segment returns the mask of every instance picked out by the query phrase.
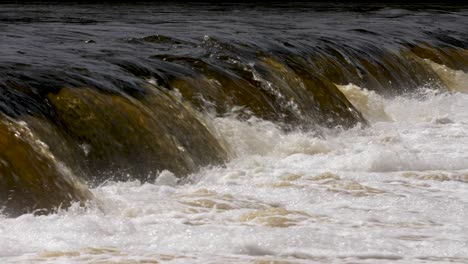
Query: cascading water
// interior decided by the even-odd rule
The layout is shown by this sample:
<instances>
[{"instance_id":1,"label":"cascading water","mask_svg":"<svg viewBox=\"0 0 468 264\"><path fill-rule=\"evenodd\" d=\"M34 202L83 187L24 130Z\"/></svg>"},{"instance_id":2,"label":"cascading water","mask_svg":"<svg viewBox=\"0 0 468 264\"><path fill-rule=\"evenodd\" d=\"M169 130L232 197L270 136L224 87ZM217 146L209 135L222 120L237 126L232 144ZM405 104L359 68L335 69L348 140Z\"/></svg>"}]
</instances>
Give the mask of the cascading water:
<instances>
[{"instance_id":1,"label":"cascading water","mask_svg":"<svg viewBox=\"0 0 468 264\"><path fill-rule=\"evenodd\" d=\"M468 81L468 9L459 6L307 4L274 5L246 4L116 4L88 5L75 3L53 6L44 4L0 5L0 262L5 263L68 263L72 262L165 263L468 263L468 198Z\"/></svg>"}]
</instances>

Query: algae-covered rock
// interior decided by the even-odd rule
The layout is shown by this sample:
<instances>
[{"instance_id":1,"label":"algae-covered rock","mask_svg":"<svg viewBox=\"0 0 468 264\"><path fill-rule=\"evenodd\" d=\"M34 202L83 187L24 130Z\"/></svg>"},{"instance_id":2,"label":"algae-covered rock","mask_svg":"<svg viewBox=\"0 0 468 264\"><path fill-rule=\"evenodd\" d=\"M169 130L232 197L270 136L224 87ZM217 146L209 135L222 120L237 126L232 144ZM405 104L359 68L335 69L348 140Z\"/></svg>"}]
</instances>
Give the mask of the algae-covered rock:
<instances>
[{"instance_id":1,"label":"algae-covered rock","mask_svg":"<svg viewBox=\"0 0 468 264\"><path fill-rule=\"evenodd\" d=\"M421 80L417 78L419 76L414 71L415 66L419 66L404 58L398 53L370 45L368 53L353 52L351 57L357 69L359 69L359 77L361 78L362 82L360 86L377 91L381 94L386 95L393 95L400 94L409 90L417 88L421 84ZM357 83L352 83L357 85Z\"/></svg>"},{"instance_id":2,"label":"algae-covered rock","mask_svg":"<svg viewBox=\"0 0 468 264\"><path fill-rule=\"evenodd\" d=\"M170 88L178 90L186 100L188 100L196 107L200 110L213 110L220 114L228 112L234 105L234 104L227 94L222 93L221 85L216 79L209 79L203 76L183 76L172 79L170 83Z\"/></svg>"},{"instance_id":3,"label":"algae-covered rock","mask_svg":"<svg viewBox=\"0 0 468 264\"><path fill-rule=\"evenodd\" d=\"M106 93L86 88L80 89L64 88L57 94L52 94L48 96L53 113L53 119L64 133L83 149L81 155L89 170L98 182L110 178L116 180L125 180L129 178L148 179L158 171L169 170L179 176L185 175L191 172L199 166L211 163L218 163L224 160L226 154L215 139L206 128L202 125L183 108L178 106L177 102L160 93L154 93L148 96L146 105L134 99L117 94Z\"/></svg>"},{"instance_id":4,"label":"algae-covered rock","mask_svg":"<svg viewBox=\"0 0 468 264\"><path fill-rule=\"evenodd\" d=\"M221 66L208 59L204 60L195 58L163 55L157 55L153 58L185 66L196 73L191 75L175 76L168 82L169 88L178 90L188 100L200 109L206 108L207 105L222 115L234 109L240 109L238 117L242 119L252 116L282 124L285 129L301 127L307 129L316 127L317 125L350 127L359 122L366 122L335 86L325 75L344 81L352 75L349 64L345 70L341 70L342 62L324 56L321 60L316 60L316 69L311 63L300 56L288 56L286 60L291 61L291 65L281 60L277 60L272 56L258 52L256 63L248 63L230 57L222 58L223 62ZM323 68L324 65L331 68Z\"/></svg>"},{"instance_id":5,"label":"algae-covered rock","mask_svg":"<svg viewBox=\"0 0 468 264\"><path fill-rule=\"evenodd\" d=\"M176 79L171 82L171 87L178 89L187 99L192 100L194 104L200 108L205 107L206 102L209 102L219 114L224 114L236 107L240 107L246 110L245 113L247 118L249 113L260 118L273 121L281 121L281 114L273 98L265 91L259 85L255 85L244 79L234 75L230 76L216 73L212 73L208 75L200 76L193 78L182 78Z\"/></svg>"},{"instance_id":6,"label":"algae-covered rock","mask_svg":"<svg viewBox=\"0 0 468 264\"><path fill-rule=\"evenodd\" d=\"M286 59L286 66L288 67L297 75L306 91L302 96L308 100L309 100L314 109L307 114L312 116L318 124L329 127L340 126L347 128L354 126L358 123L366 124L367 122L363 117L347 99L337 88L334 84L325 78L319 75L315 75L313 69L310 68L306 61L299 57L295 56L291 56Z\"/></svg>"},{"instance_id":7,"label":"algae-covered rock","mask_svg":"<svg viewBox=\"0 0 468 264\"><path fill-rule=\"evenodd\" d=\"M369 44L365 52L348 49L339 52L330 47L325 52L321 52L313 55L311 59L316 75L324 76L327 79L337 84L346 85L350 83L376 91L382 95L390 95L392 96L414 90L429 83L433 84L437 77L433 72L419 62L420 58L413 53L406 49L395 50L376 46Z\"/></svg>"},{"instance_id":8,"label":"algae-covered rock","mask_svg":"<svg viewBox=\"0 0 468 264\"><path fill-rule=\"evenodd\" d=\"M423 44L413 45L410 49L414 54L421 58L426 59L438 64L443 65L455 70L459 70L468 71L468 52L464 49L452 47L434 47L427 44L421 43Z\"/></svg>"},{"instance_id":9,"label":"algae-covered rock","mask_svg":"<svg viewBox=\"0 0 468 264\"><path fill-rule=\"evenodd\" d=\"M212 164L218 164L226 160L228 153L226 152L227 148L225 143L210 124L210 120L195 109L192 106L188 101L180 97L180 94L164 93L156 89L148 89L146 95L141 101L152 113L152 117L158 121L164 128L167 134L176 139L178 144L184 151L184 155L189 158L197 167Z\"/></svg>"},{"instance_id":10,"label":"algae-covered rock","mask_svg":"<svg viewBox=\"0 0 468 264\"><path fill-rule=\"evenodd\" d=\"M251 72L245 69L239 69L239 67L232 69L220 67L214 64L208 63L200 59L187 57L167 56L152 56L154 58L185 66L195 73L191 76L179 76L171 80L169 84L171 88L179 90L183 96L200 108L204 107L206 102L209 102L219 114L224 114L229 111L234 107L241 107L247 110L243 113L250 113L254 116L273 121L281 121L282 114L279 110L278 106L275 102L273 93L263 88L261 83L254 79Z\"/></svg>"},{"instance_id":11,"label":"algae-covered rock","mask_svg":"<svg viewBox=\"0 0 468 264\"><path fill-rule=\"evenodd\" d=\"M13 216L37 210L40 214L50 212L59 207L66 207L73 201L78 201L83 202L88 199L92 198L92 194L87 190L85 186L76 179L65 166L55 159L44 144L36 138L24 124L14 122L0 116L0 203L3 213Z\"/></svg>"},{"instance_id":12,"label":"algae-covered rock","mask_svg":"<svg viewBox=\"0 0 468 264\"><path fill-rule=\"evenodd\" d=\"M311 97L301 78L290 68L287 65L272 57L263 55L259 57L259 61L258 66L264 79L268 81L271 86L271 89L275 89L279 95L277 100L280 101L281 108L289 108L288 110L294 114L292 121L298 125L307 127L310 121L316 121L309 118L313 117L317 111L317 109L314 105L313 97Z\"/></svg>"},{"instance_id":13,"label":"algae-covered rock","mask_svg":"<svg viewBox=\"0 0 468 264\"><path fill-rule=\"evenodd\" d=\"M308 58L312 65L316 74L324 77L334 83L344 84L353 83L357 85L362 85L361 77L359 71L352 62L351 57L345 53L331 46L327 46L326 48L320 49L316 52L312 54Z\"/></svg>"},{"instance_id":14,"label":"algae-covered rock","mask_svg":"<svg viewBox=\"0 0 468 264\"><path fill-rule=\"evenodd\" d=\"M45 117L28 115L23 115L18 118L27 124L28 127L36 137L46 144L52 154L60 159L60 161L67 165L67 167L71 169L74 175L82 179L87 177L91 173L87 168L85 161L82 157L86 149L76 143L59 130L59 128L53 124L50 120Z\"/></svg>"}]
</instances>

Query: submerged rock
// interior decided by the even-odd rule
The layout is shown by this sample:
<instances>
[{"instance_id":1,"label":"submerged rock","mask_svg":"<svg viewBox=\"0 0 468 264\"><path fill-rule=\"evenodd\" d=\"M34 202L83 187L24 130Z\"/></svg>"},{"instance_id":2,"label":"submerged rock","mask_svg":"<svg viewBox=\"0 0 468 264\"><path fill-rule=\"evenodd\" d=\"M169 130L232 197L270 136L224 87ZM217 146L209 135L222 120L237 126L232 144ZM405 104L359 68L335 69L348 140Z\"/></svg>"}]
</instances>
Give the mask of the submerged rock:
<instances>
[{"instance_id":1,"label":"submerged rock","mask_svg":"<svg viewBox=\"0 0 468 264\"><path fill-rule=\"evenodd\" d=\"M192 104L181 97L180 94L165 93L158 90L149 88L145 97L140 99L140 102L152 112L152 116L163 126L167 134L176 140L179 149L182 148L185 155L189 157L196 167L205 166L211 164L219 164L226 160L228 155L228 148L222 137L218 135L214 128L209 124L210 120L204 116L192 106Z\"/></svg>"},{"instance_id":2,"label":"submerged rock","mask_svg":"<svg viewBox=\"0 0 468 264\"><path fill-rule=\"evenodd\" d=\"M226 153L217 140L203 124L186 109L163 93L152 92L145 98L143 103L133 98L115 94L111 94L85 88L81 89L63 88L59 93L48 96L53 112L53 118L61 131L83 150L80 154L91 174L88 179L98 182L109 179L118 180L126 180L134 178L145 181L151 179L157 171L168 170L179 176L185 175L195 170L199 166L222 162L226 157Z\"/></svg>"},{"instance_id":3,"label":"submerged rock","mask_svg":"<svg viewBox=\"0 0 468 264\"><path fill-rule=\"evenodd\" d=\"M192 76L178 76L171 79L168 84L170 89L177 89L188 100L200 109L212 108L220 115L228 113L234 109L240 109L238 117L244 120L252 116L282 124L293 127L312 128L318 125L333 127L337 126L350 127L359 122L366 122L333 84L325 79L317 76L302 58L288 58L290 64L281 62L268 55L260 55L256 63L245 65L240 62L232 62L227 68L217 67L199 59L182 57L159 56L155 58L187 66L197 72Z\"/></svg>"},{"instance_id":4,"label":"submerged rock","mask_svg":"<svg viewBox=\"0 0 468 264\"><path fill-rule=\"evenodd\" d=\"M50 151L54 156L59 158L61 162L67 165L67 167L71 169L74 175L80 178L86 178L90 173L86 166L85 160L81 158L86 146L81 146L76 144L53 124L50 120L44 117L28 115L23 115L18 118L27 124L28 127L35 136L40 140L45 143Z\"/></svg>"},{"instance_id":5,"label":"submerged rock","mask_svg":"<svg viewBox=\"0 0 468 264\"><path fill-rule=\"evenodd\" d=\"M318 124L328 127L340 126L346 128L354 127L357 123L367 124L367 122L359 111L358 112L355 108L335 85L325 78L319 75L315 75L313 70L306 61L299 57L295 56L288 57L285 63L299 78L306 92L302 96L308 100L313 107L314 110L308 113L307 114L312 116Z\"/></svg>"},{"instance_id":6,"label":"submerged rock","mask_svg":"<svg viewBox=\"0 0 468 264\"><path fill-rule=\"evenodd\" d=\"M246 69L240 69L231 65L234 69L224 68L204 61L200 59L188 57L166 56L153 56L153 58L184 66L193 73L191 76L178 76L170 80L169 84L169 88L179 90L182 95L200 109L206 108L207 102L215 109L218 114L224 114L236 107L246 109L242 113L242 118L247 118L253 115L260 118L273 121L282 121L282 114L274 100L274 95L262 87L261 83L254 79L251 72Z\"/></svg>"},{"instance_id":7,"label":"submerged rock","mask_svg":"<svg viewBox=\"0 0 468 264\"><path fill-rule=\"evenodd\" d=\"M308 128L310 123L314 123L316 121L313 117L317 114L317 108L314 103L313 98L305 86L301 78L290 68L287 65L272 57L263 55L259 59L258 67L261 75L270 86L270 90L275 90L278 95L276 99L280 104L281 109L286 113L285 107L292 113L289 118L296 126L302 126Z\"/></svg>"},{"instance_id":8,"label":"submerged rock","mask_svg":"<svg viewBox=\"0 0 468 264\"><path fill-rule=\"evenodd\" d=\"M443 65L455 70L459 70L468 71L468 54L467 50L459 48L453 47L433 47L427 44L422 43L424 44L414 45L410 48L411 52L421 58L426 59L438 64Z\"/></svg>"},{"instance_id":9,"label":"submerged rock","mask_svg":"<svg viewBox=\"0 0 468 264\"><path fill-rule=\"evenodd\" d=\"M14 216L29 212L42 213L46 213L51 212L58 208L67 207L71 202L76 201L83 202L93 197L87 188L72 175L70 171L51 154L46 145L37 139L24 124L14 122L0 116L0 145L2 149L0 153L0 203L1 211L7 215Z\"/></svg>"}]
</instances>

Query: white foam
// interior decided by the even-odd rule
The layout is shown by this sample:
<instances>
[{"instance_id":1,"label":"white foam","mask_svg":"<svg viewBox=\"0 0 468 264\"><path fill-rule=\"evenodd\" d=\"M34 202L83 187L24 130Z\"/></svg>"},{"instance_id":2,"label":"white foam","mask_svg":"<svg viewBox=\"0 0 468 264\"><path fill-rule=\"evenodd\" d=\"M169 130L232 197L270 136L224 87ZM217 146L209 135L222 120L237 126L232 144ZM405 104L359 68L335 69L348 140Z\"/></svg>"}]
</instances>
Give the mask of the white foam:
<instances>
[{"instance_id":1,"label":"white foam","mask_svg":"<svg viewBox=\"0 0 468 264\"><path fill-rule=\"evenodd\" d=\"M438 64L428 59L422 60L429 65L439 77L445 85L449 91L468 93L468 73L461 70L455 70L450 68L445 65Z\"/></svg>"},{"instance_id":2,"label":"white foam","mask_svg":"<svg viewBox=\"0 0 468 264\"><path fill-rule=\"evenodd\" d=\"M467 262L468 220L468 95L458 93L442 94L429 89L412 98L400 97L389 100L368 95L370 105L374 99L383 101L383 110L391 119L376 119L366 128L357 127L346 131L330 131L320 138L313 133L296 131L286 133L273 123L255 118L243 123L232 117L218 118L213 121L213 126L233 151L235 158L223 166L203 168L190 177L189 183L176 185L172 172L164 171L155 183L126 182L122 183L110 182L93 190L94 195L101 201L100 207L83 208L76 206L54 215L42 216L25 215L17 218L0 218L0 259L3 263L40 261L46 263L88 262L99 261L152 261L178 263L242 263L258 261L288 261L303 263L377 262L382 263L421 263L430 259L443 263L451 261Z\"/></svg>"},{"instance_id":3,"label":"white foam","mask_svg":"<svg viewBox=\"0 0 468 264\"><path fill-rule=\"evenodd\" d=\"M372 91L360 87L353 84L349 84L347 85L336 85L338 88L346 97L353 105L358 111L362 113L365 118L369 121L373 122L382 121L389 121L391 120L385 110L385 100L379 95Z\"/></svg>"},{"instance_id":4,"label":"white foam","mask_svg":"<svg viewBox=\"0 0 468 264\"><path fill-rule=\"evenodd\" d=\"M176 176L171 172L166 170L163 170L156 179L155 182L156 185L163 185L172 186L172 187L176 185L178 180Z\"/></svg>"}]
</instances>

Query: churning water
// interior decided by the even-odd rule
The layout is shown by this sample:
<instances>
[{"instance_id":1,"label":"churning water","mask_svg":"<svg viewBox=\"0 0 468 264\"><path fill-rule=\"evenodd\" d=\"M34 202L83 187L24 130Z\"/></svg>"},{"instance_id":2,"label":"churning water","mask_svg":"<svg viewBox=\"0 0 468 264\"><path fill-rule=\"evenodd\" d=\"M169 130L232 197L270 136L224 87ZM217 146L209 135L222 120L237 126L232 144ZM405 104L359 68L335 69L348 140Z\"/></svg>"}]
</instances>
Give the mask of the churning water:
<instances>
[{"instance_id":1,"label":"churning water","mask_svg":"<svg viewBox=\"0 0 468 264\"><path fill-rule=\"evenodd\" d=\"M468 263L468 52L468 10L458 8L422 7L296 5L292 6L148 5L59 6L27 5L0 6L0 71L0 189L4 213L0 215L0 262L5 263Z\"/></svg>"}]
</instances>

